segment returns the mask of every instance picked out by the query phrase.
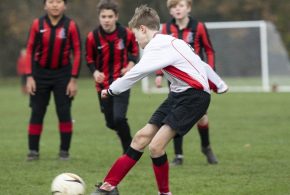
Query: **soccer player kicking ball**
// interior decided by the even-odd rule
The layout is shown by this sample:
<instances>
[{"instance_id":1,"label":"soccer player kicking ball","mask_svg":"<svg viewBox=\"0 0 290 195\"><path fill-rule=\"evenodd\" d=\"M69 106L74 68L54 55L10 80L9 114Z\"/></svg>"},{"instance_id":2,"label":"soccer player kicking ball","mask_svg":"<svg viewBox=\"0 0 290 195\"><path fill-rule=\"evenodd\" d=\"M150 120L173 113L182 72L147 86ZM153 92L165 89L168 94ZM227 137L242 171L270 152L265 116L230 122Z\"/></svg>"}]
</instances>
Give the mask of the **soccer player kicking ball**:
<instances>
[{"instance_id":1,"label":"soccer player kicking ball","mask_svg":"<svg viewBox=\"0 0 290 195\"><path fill-rule=\"evenodd\" d=\"M207 111L210 101L210 90L204 63L188 44L182 40L168 35L159 34L160 19L156 11L146 5L142 5L136 9L135 13L128 25L132 30L140 47L144 49L143 55L139 62L128 72L123 77L118 79L111 84L108 89L102 90L101 94L103 98L117 95L131 88L135 83L149 74L157 70L161 69L165 76L170 82L170 92L167 98L153 114L148 123L136 133L129 148L126 153L119 158L113 165L104 179L104 183L96 188L98 189L91 195L118 195L117 186L130 170L142 156L145 147L149 145L150 157L151 155L159 195L171 195L169 187L169 167L167 157L165 150L166 146L175 135L185 135L193 126ZM167 105L171 102L170 106Z\"/></svg>"}]
</instances>

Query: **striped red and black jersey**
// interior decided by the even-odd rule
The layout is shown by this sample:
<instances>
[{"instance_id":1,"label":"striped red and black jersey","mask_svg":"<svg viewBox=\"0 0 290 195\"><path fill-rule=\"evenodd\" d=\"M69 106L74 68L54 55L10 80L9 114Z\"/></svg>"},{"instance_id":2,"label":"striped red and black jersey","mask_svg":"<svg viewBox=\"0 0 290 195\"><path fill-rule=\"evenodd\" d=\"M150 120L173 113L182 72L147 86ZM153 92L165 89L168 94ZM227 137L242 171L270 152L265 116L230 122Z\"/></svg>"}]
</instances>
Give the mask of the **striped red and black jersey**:
<instances>
[{"instance_id":1,"label":"striped red and black jersey","mask_svg":"<svg viewBox=\"0 0 290 195\"><path fill-rule=\"evenodd\" d=\"M205 60L205 58L204 53L206 56L206 60L207 62L213 69L215 65L215 59L214 50L209 37L206 26L203 23L196 20L191 17L189 17L189 22L186 28L182 29L179 29L178 25L176 24L176 20L174 19L162 25L161 32L163 34L168 34L183 40L192 46L197 54L201 57L202 60Z\"/></svg>"},{"instance_id":2,"label":"striped red and black jersey","mask_svg":"<svg viewBox=\"0 0 290 195\"><path fill-rule=\"evenodd\" d=\"M101 26L98 27L87 35L86 44L86 58L87 64L91 72L93 73L97 70L104 73L105 79L102 84L96 84L97 91L108 88L111 83L118 78L122 76L121 71L124 67L125 69L128 65L129 61L136 63L138 58L139 48L134 35L129 29L124 27L117 23L117 27L115 31L111 33L107 33L103 30Z\"/></svg>"},{"instance_id":3,"label":"striped red and black jersey","mask_svg":"<svg viewBox=\"0 0 290 195\"><path fill-rule=\"evenodd\" d=\"M59 69L65 66L72 66L71 71L71 77L78 77L80 69L81 63L81 42L79 30L75 22L69 18L65 16L61 18L57 25L52 25L49 17L46 15L33 21L30 31L27 44L27 64L26 75L32 75L32 67L33 65L37 66L41 68L53 70ZM70 58L73 53L73 61L72 65Z\"/></svg>"}]
</instances>

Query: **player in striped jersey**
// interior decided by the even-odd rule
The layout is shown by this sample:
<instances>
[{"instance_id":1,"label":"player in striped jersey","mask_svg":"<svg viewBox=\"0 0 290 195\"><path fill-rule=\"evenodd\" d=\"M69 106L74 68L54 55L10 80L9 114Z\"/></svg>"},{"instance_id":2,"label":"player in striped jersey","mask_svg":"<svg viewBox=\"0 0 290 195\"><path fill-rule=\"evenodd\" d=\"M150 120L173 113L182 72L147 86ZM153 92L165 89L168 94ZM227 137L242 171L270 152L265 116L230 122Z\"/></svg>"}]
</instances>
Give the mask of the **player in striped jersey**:
<instances>
[{"instance_id":1,"label":"player in striped jersey","mask_svg":"<svg viewBox=\"0 0 290 195\"><path fill-rule=\"evenodd\" d=\"M140 47L145 50L139 62L128 72L123 77L118 79L111 84L108 89L102 90L101 94L103 98L114 97L131 88L137 82L151 73L161 69L165 76L170 82L170 92L168 96L165 100L153 114L151 118L145 126L136 133L129 148L126 153L119 158L113 165L104 179L104 183L98 187L94 195L117 195L118 192L116 187L141 157L145 148L149 145L149 149L158 189L158 195L171 195L169 187L169 166L165 149L170 140L177 135L185 135L193 126L207 111L210 101L210 89L207 75L204 63L188 44L182 40L169 35L159 34L160 20L157 12L153 9L143 5L136 9L135 14L128 25L132 28Z\"/></svg>"},{"instance_id":2,"label":"player in striped jersey","mask_svg":"<svg viewBox=\"0 0 290 195\"><path fill-rule=\"evenodd\" d=\"M123 153L128 149L132 139L129 125L126 118L129 102L130 90L128 90L116 97L112 97L105 100L101 100L101 90L108 88L111 83L122 76L135 65L138 55L138 45L132 32L118 23L118 6L115 1L107 0L101 0L97 6L100 25L87 35L86 44L86 60L89 68L93 75L96 85L101 110L105 117L107 127L115 131L119 137L122 145Z\"/></svg>"},{"instance_id":3,"label":"player in striped jersey","mask_svg":"<svg viewBox=\"0 0 290 195\"><path fill-rule=\"evenodd\" d=\"M79 30L75 22L64 15L66 8L66 0L44 0L44 8L47 15L34 20L31 27L27 44L27 66L26 70L27 80L27 90L30 95L30 99L31 115L28 129L29 151L27 158L29 160L37 160L39 157L39 146L40 138L43 128L43 121L50 98L52 92L53 93L56 106L56 110L59 122L60 140L60 145L59 158L65 160L69 159L69 151L71 140L73 127L71 115L71 106L73 98L76 94L77 90L77 80L81 63L81 46ZM73 54L73 62L70 61L71 54Z\"/></svg>"}]
</instances>

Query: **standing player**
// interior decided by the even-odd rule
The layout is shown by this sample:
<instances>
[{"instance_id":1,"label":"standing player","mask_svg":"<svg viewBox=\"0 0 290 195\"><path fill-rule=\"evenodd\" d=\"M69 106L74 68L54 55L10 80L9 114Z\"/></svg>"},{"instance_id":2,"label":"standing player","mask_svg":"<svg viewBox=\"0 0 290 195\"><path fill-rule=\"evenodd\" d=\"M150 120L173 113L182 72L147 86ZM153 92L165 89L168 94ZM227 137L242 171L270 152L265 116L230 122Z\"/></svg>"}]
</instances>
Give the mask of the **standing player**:
<instances>
[{"instance_id":1,"label":"standing player","mask_svg":"<svg viewBox=\"0 0 290 195\"><path fill-rule=\"evenodd\" d=\"M64 15L66 8L67 0L44 0L44 8L47 15L34 20L30 30L27 46L27 90L30 95L30 99L31 115L28 129L29 151L27 158L29 160L37 160L39 157L39 146L40 138L43 128L43 121L52 91L56 106L56 110L59 122L60 140L60 145L59 158L65 160L69 159L69 151L71 140L73 127L71 115L71 106L72 100L77 91L77 79L79 72L81 57L81 47L79 30L75 22ZM72 49L74 58L72 65L70 61L71 51Z\"/></svg>"},{"instance_id":2,"label":"standing player","mask_svg":"<svg viewBox=\"0 0 290 195\"><path fill-rule=\"evenodd\" d=\"M192 4L192 0L167 0L167 6L171 15L173 18L172 20L162 25L161 33L168 34L180 39L182 39L192 46L197 54L204 60L206 59L208 64L214 69L214 51L205 26L203 23L196 20L189 16L191 10ZM206 114L198 121L197 126L201 141L201 151L206 156L208 164L217 164L218 161L212 150L210 145L209 132L209 122L207 114ZM182 150L183 138L180 136L176 136L174 139L174 145L175 157L171 163L173 166L182 165L183 161L183 148ZM213 80L211 80L211 75L208 75L211 89L219 93L224 93L227 89L227 87L224 83L220 90ZM158 74L155 80L157 87L161 85L162 79L162 74L156 73ZM205 52L206 57L207 58L203 57Z\"/></svg>"},{"instance_id":3,"label":"standing player","mask_svg":"<svg viewBox=\"0 0 290 195\"><path fill-rule=\"evenodd\" d=\"M101 99L101 90L108 88L112 82L122 76L135 65L138 55L138 45L132 32L118 23L118 6L114 0L101 0L97 7L100 26L99 26L88 34L86 42L86 58L87 64L94 77L98 94L101 110L105 117L107 127L115 131L118 135L121 141L123 152L127 151L132 139L130 132L130 128L126 117L129 103L130 89L117 96L108 98L105 100Z\"/></svg>"},{"instance_id":4,"label":"standing player","mask_svg":"<svg viewBox=\"0 0 290 195\"><path fill-rule=\"evenodd\" d=\"M129 148L125 154L117 159L104 179L104 183L98 187L94 195L114 195L118 194L117 186L135 164L141 157L145 148L149 145L149 149L159 193L161 195L171 195L169 187L169 169L167 157L165 149L170 140L177 135L185 135L192 127L207 111L210 101L210 90L207 75L204 64L199 57L187 43L180 39L167 35L159 34L160 19L155 10L146 6L141 6L135 10L135 14L128 25L132 28L140 47L144 49L143 55L139 62L126 74L112 83L108 89L104 89L101 94L103 98L109 98L112 96L116 96L132 87L132 85L149 74L159 69L161 69L165 76L170 82L170 92L167 98L154 113L148 123L140 130L135 135ZM171 103L168 107L169 102Z\"/></svg>"}]
</instances>

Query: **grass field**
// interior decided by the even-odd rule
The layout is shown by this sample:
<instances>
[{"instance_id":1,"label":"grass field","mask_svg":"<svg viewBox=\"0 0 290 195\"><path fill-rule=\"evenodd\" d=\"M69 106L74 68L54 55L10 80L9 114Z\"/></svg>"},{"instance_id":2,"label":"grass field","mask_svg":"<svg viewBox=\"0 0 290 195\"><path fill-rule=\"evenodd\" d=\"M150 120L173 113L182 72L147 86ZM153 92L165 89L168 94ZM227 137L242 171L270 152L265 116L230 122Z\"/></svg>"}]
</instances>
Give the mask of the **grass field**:
<instances>
[{"instance_id":1,"label":"grass field","mask_svg":"<svg viewBox=\"0 0 290 195\"><path fill-rule=\"evenodd\" d=\"M290 195L290 93L230 93L223 95L213 95L209 112L211 132L211 141L220 163L215 166L208 165L200 151L198 134L194 127L184 140L185 163L182 167L170 169L170 180L171 190L174 195ZM72 172L81 176L87 184L87 194L93 191L95 183L101 181L110 166L121 153L120 143L116 135L105 127L103 117L100 113L95 91L91 80L81 79L79 83L79 92L73 106L73 117L76 122L71 151L72 160L65 162L57 160L57 156L59 143L58 126L53 102L51 102L45 120L45 126L41 142L41 159L36 162L26 162L27 146L27 125L30 113L28 105L28 97L21 95L18 80L0 80L0 132L1 136L0 147L0 195L41 195L50 194L50 185L53 178L63 172ZM121 195L156 195L157 191L150 160L147 149L142 158L119 186ZM133 133L145 124L152 113L166 95L143 95L138 84L132 90L128 117ZM171 142L167 151L169 159L173 158Z\"/></svg>"}]
</instances>

